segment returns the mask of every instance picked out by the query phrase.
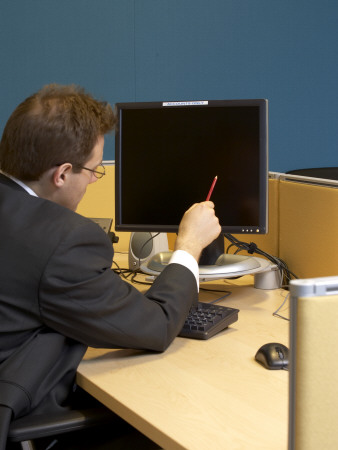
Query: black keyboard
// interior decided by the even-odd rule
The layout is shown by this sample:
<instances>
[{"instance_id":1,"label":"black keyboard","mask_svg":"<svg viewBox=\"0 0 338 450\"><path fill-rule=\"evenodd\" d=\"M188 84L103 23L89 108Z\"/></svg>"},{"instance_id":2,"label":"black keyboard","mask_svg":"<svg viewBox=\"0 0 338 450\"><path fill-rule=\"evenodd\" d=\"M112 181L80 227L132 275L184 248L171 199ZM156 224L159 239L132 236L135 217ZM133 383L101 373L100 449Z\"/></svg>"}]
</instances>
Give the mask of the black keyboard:
<instances>
[{"instance_id":1,"label":"black keyboard","mask_svg":"<svg viewBox=\"0 0 338 450\"><path fill-rule=\"evenodd\" d=\"M183 327L178 336L183 337L197 339L208 339L238 320L238 314L239 310L232 308L219 305L210 304L201 302L197 302L191 309Z\"/></svg>"}]
</instances>

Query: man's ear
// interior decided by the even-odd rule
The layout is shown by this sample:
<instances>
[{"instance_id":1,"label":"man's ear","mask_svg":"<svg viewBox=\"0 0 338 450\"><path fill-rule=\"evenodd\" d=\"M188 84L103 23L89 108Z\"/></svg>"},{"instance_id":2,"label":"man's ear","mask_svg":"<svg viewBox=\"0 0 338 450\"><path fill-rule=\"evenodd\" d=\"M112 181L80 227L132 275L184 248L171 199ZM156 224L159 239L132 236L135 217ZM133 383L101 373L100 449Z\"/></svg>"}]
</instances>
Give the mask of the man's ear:
<instances>
[{"instance_id":1,"label":"man's ear","mask_svg":"<svg viewBox=\"0 0 338 450\"><path fill-rule=\"evenodd\" d=\"M62 187L67 179L68 175L71 173L72 169L72 164L70 163L64 163L56 168L53 174L53 181L54 185L58 187Z\"/></svg>"}]
</instances>

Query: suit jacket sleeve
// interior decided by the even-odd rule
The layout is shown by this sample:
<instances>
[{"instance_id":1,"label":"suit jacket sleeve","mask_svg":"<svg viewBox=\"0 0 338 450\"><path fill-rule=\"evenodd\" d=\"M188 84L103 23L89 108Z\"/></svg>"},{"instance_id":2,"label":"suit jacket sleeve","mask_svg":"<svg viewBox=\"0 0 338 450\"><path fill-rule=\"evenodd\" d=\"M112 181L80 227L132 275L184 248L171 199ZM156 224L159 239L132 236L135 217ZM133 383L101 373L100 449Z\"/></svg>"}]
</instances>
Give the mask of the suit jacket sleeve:
<instances>
[{"instance_id":1,"label":"suit jacket sleeve","mask_svg":"<svg viewBox=\"0 0 338 450\"><path fill-rule=\"evenodd\" d=\"M123 280L111 270L113 251L111 243L103 231L89 221L84 221L81 225L70 231L60 242L51 256L42 276L39 292L39 302L41 315L46 325L71 338L90 346L97 347L118 348L123 347L164 351L181 329L190 307L197 296L196 280L190 270L179 264L170 264L156 280L147 293L143 294L131 285Z\"/></svg>"}]
</instances>

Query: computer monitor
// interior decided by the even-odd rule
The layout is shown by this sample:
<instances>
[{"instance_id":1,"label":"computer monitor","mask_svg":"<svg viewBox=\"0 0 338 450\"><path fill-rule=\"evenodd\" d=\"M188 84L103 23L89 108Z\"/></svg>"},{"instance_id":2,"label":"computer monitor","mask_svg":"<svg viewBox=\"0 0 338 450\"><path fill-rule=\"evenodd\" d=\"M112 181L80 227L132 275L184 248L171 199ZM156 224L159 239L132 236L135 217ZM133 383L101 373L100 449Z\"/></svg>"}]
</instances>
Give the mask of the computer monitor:
<instances>
[{"instance_id":1,"label":"computer monitor","mask_svg":"<svg viewBox=\"0 0 338 450\"><path fill-rule=\"evenodd\" d=\"M182 215L193 203L205 200L214 177L218 178L211 200L215 203L217 213L224 233L236 233L255 234L267 232L268 129L267 122L267 100L228 100L226 101L120 103L116 105L119 122L116 134L116 230L127 231L153 231L176 232Z\"/></svg>"},{"instance_id":2,"label":"computer monitor","mask_svg":"<svg viewBox=\"0 0 338 450\"><path fill-rule=\"evenodd\" d=\"M205 200L214 177L218 177L211 199L215 204L215 211L219 218L223 233L263 234L267 232L268 137L268 102L264 99L228 100L118 103L116 107L118 118L115 147L116 172L115 201L116 206L115 229L121 231L177 232L179 223L185 211L194 203Z\"/></svg>"}]
</instances>

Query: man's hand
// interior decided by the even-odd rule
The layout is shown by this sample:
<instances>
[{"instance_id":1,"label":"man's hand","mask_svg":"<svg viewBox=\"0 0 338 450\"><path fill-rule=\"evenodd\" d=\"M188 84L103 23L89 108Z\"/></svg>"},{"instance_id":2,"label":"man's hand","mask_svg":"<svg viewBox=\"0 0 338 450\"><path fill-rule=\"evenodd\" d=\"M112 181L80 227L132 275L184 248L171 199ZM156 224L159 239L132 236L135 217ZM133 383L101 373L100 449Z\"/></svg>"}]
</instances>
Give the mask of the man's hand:
<instances>
[{"instance_id":1,"label":"man's hand","mask_svg":"<svg viewBox=\"0 0 338 450\"><path fill-rule=\"evenodd\" d=\"M175 250L184 250L190 253L198 261L200 257L202 250L219 236L221 229L218 218L216 217L214 209L214 203L210 201L200 203L196 203L186 211L181 221L179 228L175 246Z\"/></svg>"}]
</instances>

